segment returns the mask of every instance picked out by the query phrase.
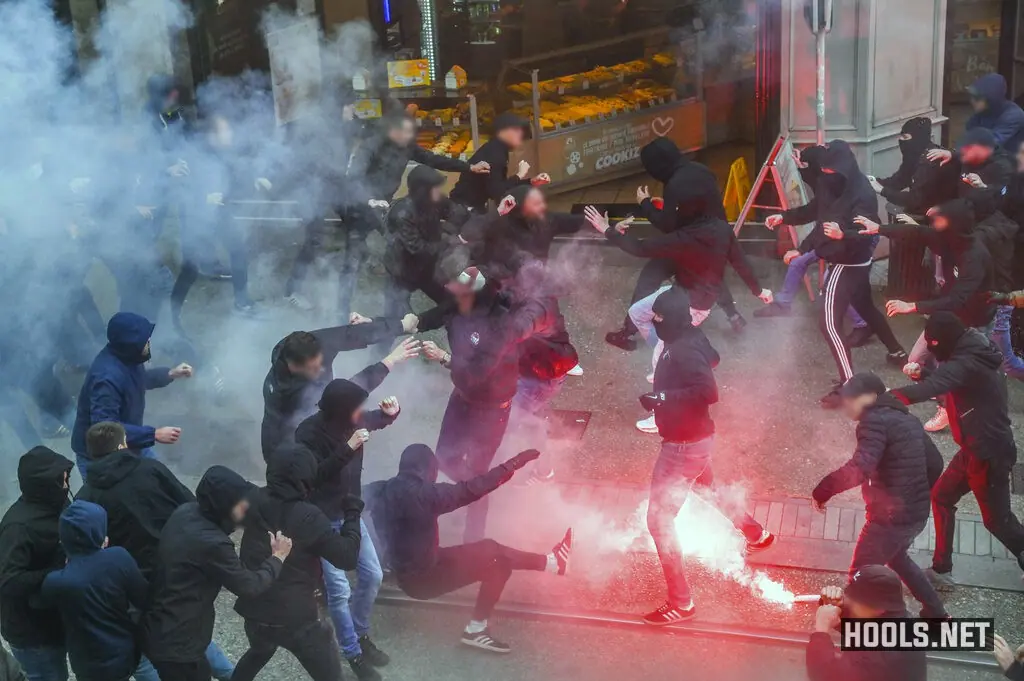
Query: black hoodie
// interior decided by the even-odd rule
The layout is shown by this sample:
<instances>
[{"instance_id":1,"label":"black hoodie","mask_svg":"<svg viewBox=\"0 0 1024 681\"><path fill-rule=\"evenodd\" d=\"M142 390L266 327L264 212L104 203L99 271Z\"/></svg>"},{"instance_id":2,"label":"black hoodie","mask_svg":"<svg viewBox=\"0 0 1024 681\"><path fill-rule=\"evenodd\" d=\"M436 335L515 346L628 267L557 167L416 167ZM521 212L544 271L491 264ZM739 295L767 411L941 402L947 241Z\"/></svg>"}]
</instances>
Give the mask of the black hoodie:
<instances>
[{"instance_id":1,"label":"black hoodie","mask_svg":"<svg viewBox=\"0 0 1024 681\"><path fill-rule=\"evenodd\" d=\"M47 574L64 566L66 558L58 537L59 516L70 500L64 482L73 465L70 460L43 446L36 446L20 458L18 466L18 476L21 495L7 511L0 522L0 634L14 648L28 648L63 645L64 637L58 610L37 607L40 588Z\"/></svg>"},{"instance_id":2,"label":"black hoodie","mask_svg":"<svg viewBox=\"0 0 1024 681\"><path fill-rule=\"evenodd\" d=\"M281 354L283 339L273 348L270 369L263 384L264 414L261 426L261 446L264 459L268 460L281 444L292 441L295 428L301 421L313 413L325 387L333 378L333 363L340 352L365 348L380 342L388 341L404 333L400 319L378 319L368 323L327 328L311 332L319 341L323 357L323 371L316 379L310 380L301 375L293 374ZM369 392L375 389L389 373L385 365L378 362L351 378Z\"/></svg>"},{"instance_id":3,"label":"black hoodie","mask_svg":"<svg viewBox=\"0 0 1024 681\"><path fill-rule=\"evenodd\" d=\"M802 253L813 249L821 259L834 264L865 265L872 261L872 236L860 234L860 226L853 222L854 217L863 216L879 223L877 195L865 175L860 171L853 151L844 140L832 140L827 146L821 160L821 167L834 172L828 174L823 171L814 190L814 197L808 204L785 211L782 216L786 224L799 225L814 222L816 227L804 240L800 247ZM825 222L836 222L843 231L843 239L823 238L822 227Z\"/></svg>"},{"instance_id":4,"label":"black hoodie","mask_svg":"<svg viewBox=\"0 0 1024 681\"><path fill-rule=\"evenodd\" d=\"M158 549L161 532L174 511L183 504L195 501L195 496L158 460L142 457L129 450L119 450L94 460L89 466L85 483L75 498L98 504L106 510L108 518L108 535L111 546L121 546L129 552L146 578L151 579L156 569Z\"/></svg>"},{"instance_id":5,"label":"black hoodie","mask_svg":"<svg viewBox=\"0 0 1024 681\"><path fill-rule=\"evenodd\" d=\"M905 121L900 133L910 134L912 139L899 141L902 161L896 172L888 178L878 178L883 188L881 195L908 213L921 214L957 193L959 178L946 167L929 161L925 157L930 150L940 148L931 140L932 122L928 117L916 117Z\"/></svg>"},{"instance_id":6,"label":"black hoodie","mask_svg":"<svg viewBox=\"0 0 1024 681\"><path fill-rule=\"evenodd\" d=\"M408 196L398 200L391 206L387 216L388 242L384 263L389 274L410 289L420 288L421 282L434 280L437 276L437 263L443 253L458 241L459 228L469 219L468 211L462 206L446 198L437 203L431 200L430 194L433 189L444 185L445 179L440 172L420 164L411 170L407 178Z\"/></svg>"},{"instance_id":7,"label":"black hoodie","mask_svg":"<svg viewBox=\"0 0 1024 681\"><path fill-rule=\"evenodd\" d=\"M222 587L239 596L257 596L268 590L281 572L283 562L271 556L252 569L246 568L239 559L230 535L236 527L231 514L234 506L253 492L255 487L233 471L223 466L214 466L206 471L196 490L197 501L184 504L173 513L164 527L159 544L157 569L152 583L150 605L143 618L141 629L144 653L151 661L191 663L202 659L212 639L215 617L215 601Z\"/></svg>"},{"instance_id":8,"label":"black hoodie","mask_svg":"<svg viewBox=\"0 0 1024 681\"><path fill-rule=\"evenodd\" d=\"M477 212L486 212L488 201L498 201L517 185L530 185L530 179L522 179L515 175L509 176L509 155L513 150L497 136L501 130L513 127L526 127L525 123L512 114L504 113L496 117L493 129L494 135L480 146L468 161L470 165L486 161L491 169L488 174L463 173L450 193L451 199Z\"/></svg>"},{"instance_id":9,"label":"black hoodie","mask_svg":"<svg viewBox=\"0 0 1024 681\"><path fill-rule=\"evenodd\" d=\"M916 404L945 394L953 438L961 448L977 458L992 461L1008 468L1016 461L1016 448L1008 412L1005 376L1001 371L1002 355L983 333L967 327L954 315L948 312L940 312L931 316L924 329L929 351L940 361L938 368L925 374L918 383L893 390L893 394L906 404Z\"/></svg>"},{"instance_id":10,"label":"black hoodie","mask_svg":"<svg viewBox=\"0 0 1024 681\"><path fill-rule=\"evenodd\" d=\"M398 415L389 416L379 409L362 413L356 423L352 418L367 399L368 393L360 386L345 379L335 379L328 384L319 403L319 410L301 423L296 430L295 440L314 454L317 465L316 478L308 499L333 521L342 520L345 510L345 497L349 495L357 497L361 495L361 475L363 467L363 445L353 451L347 442L357 429L379 430L392 424Z\"/></svg>"},{"instance_id":11,"label":"black hoodie","mask_svg":"<svg viewBox=\"0 0 1024 681\"><path fill-rule=\"evenodd\" d=\"M691 443L707 438L715 433L715 426L710 414L710 406L718 401L718 390L713 371L720 361L720 356L700 329L692 325L689 298L684 290L674 286L657 298L654 304L654 312L662 317L664 321L654 323L658 338L665 342L665 348L654 374L653 392L659 396L662 404L655 408L655 420L660 434L666 442Z\"/></svg>"},{"instance_id":12,"label":"black hoodie","mask_svg":"<svg viewBox=\"0 0 1024 681\"><path fill-rule=\"evenodd\" d=\"M640 214L661 231L668 233L710 218L726 221L722 196L716 176L709 168L699 163L688 160L671 139L660 137L641 148L640 158L644 168L654 179L664 184L663 208L659 211L648 197L640 205Z\"/></svg>"},{"instance_id":13,"label":"black hoodie","mask_svg":"<svg viewBox=\"0 0 1024 681\"><path fill-rule=\"evenodd\" d=\"M465 482L453 483L437 483L438 463L432 450L426 444L415 444L407 447L402 453L397 477L370 485L368 500L370 511L392 567L398 576L400 583L404 576L430 569L435 565L439 544L438 517L468 505L496 489L510 479L515 471L503 463L482 475Z\"/></svg>"},{"instance_id":14,"label":"black hoodie","mask_svg":"<svg viewBox=\"0 0 1024 681\"><path fill-rule=\"evenodd\" d=\"M235 604L235 610L246 619L266 624L297 627L319 619L315 593L322 583L322 558L341 570L355 570L360 548L360 513L363 503L354 497L339 497L338 502L344 509L344 523L337 533L332 528L330 519L318 508L307 500L317 478L317 460L305 447L294 445L282 449L271 458L267 470L267 485L255 494L253 506L248 515L240 549L241 562L249 569L258 570L271 556L270 533L280 532L292 539L293 547L278 578L268 590L257 595L240 595Z\"/></svg>"},{"instance_id":15,"label":"black hoodie","mask_svg":"<svg viewBox=\"0 0 1024 681\"><path fill-rule=\"evenodd\" d=\"M857 446L852 458L840 468L826 476L813 491L813 499L823 504L836 495L860 484L867 509L867 517L871 522L910 527L926 523L931 509L930 490L943 469L941 454L919 421L902 402L889 394L883 394L865 410L857 424Z\"/></svg>"}]
</instances>

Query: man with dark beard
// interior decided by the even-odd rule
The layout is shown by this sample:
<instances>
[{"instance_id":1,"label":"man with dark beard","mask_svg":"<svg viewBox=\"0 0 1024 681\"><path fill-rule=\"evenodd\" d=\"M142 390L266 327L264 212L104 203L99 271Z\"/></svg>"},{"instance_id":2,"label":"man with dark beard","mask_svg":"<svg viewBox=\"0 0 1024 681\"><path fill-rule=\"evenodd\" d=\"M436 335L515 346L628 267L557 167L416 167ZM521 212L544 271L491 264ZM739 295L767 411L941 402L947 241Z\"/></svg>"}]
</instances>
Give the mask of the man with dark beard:
<instances>
[{"instance_id":1,"label":"man with dark beard","mask_svg":"<svg viewBox=\"0 0 1024 681\"><path fill-rule=\"evenodd\" d=\"M360 512L364 504L358 497L348 496L336 500L345 521L336 528L318 507L308 501L318 475L316 458L303 446L284 447L272 456L267 469L267 486L256 493L240 548L241 562L249 569L256 570L273 555L272 538L278 531L292 538L293 548L284 563L280 576L268 590L257 595L242 595L236 600L235 609L244 619L249 648L240 659L232 677L233 681L252 681L281 646L291 652L314 681L342 681L342 671L334 636L326 622L320 620L315 594L320 582L321 563L326 561L340 571L354 569L360 549Z\"/></svg>"},{"instance_id":2,"label":"man with dark beard","mask_svg":"<svg viewBox=\"0 0 1024 681\"><path fill-rule=\"evenodd\" d=\"M938 589L950 589L956 584L951 576L956 506L967 493L972 492L978 502L986 529L1024 566L1024 528L1013 513L1010 504L1010 473L1017 459L1016 445L1008 414L1006 381L1000 370L1002 359L1000 352L985 335L967 327L954 313L942 311L932 315L924 328L929 351L940 361L934 372L922 367L911 376L918 383L893 390L892 394L905 404L914 404L945 395L953 437L960 448L931 491L936 533L936 545L932 566L926 573Z\"/></svg>"}]
</instances>

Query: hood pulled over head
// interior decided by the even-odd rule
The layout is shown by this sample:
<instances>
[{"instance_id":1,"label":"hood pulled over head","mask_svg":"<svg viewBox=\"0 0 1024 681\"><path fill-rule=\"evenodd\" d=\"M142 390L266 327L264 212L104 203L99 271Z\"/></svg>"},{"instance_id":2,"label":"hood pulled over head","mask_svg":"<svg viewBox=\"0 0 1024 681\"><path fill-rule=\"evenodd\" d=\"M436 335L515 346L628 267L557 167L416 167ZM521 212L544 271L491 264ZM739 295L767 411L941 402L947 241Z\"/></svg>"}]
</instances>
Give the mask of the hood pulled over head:
<instances>
[{"instance_id":1,"label":"hood pulled over head","mask_svg":"<svg viewBox=\"0 0 1024 681\"><path fill-rule=\"evenodd\" d=\"M686 160L683 154L672 140L660 136L643 147L640 152L641 163L648 174L660 182L665 183L669 181L674 173Z\"/></svg>"},{"instance_id":2,"label":"hood pulled over head","mask_svg":"<svg viewBox=\"0 0 1024 681\"><path fill-rule=\"evenodd\" d=\"M937 213L945 217L949 224L948 233L952 238L961 240L971 238L975 228L975 217L974 210L969 202L963 199L954 199L940 204L937 208Z\"/></svg>"},{"instance_id":3,"label":"hood pulled over head","mask_svg":"<svg viewBox=\"0 0 1024 681\"><path fill-rule=\"evenodd\" d=\"M413 444L405 448L401 455L399 466L399 474L409 474L421 480L432 483L437 481L439 467L437 459L432 449L427 444Z\"/></svg>"},{"instance_id":4,"label":"hood pulled over head","mask_svg":"<svg viewBox=\"0 0 1024 681\"><path fill-rule=\"evenodd\" d=\"M107 536L107 514L104 508L91 502L76 500L69 505L60 516L59 525L59 537L66 554L70 557L92 554L102 549Z\"/></svg>"},{"instance_id":5,"label":"hood pulled over head","mask_svg":"<svg viewBox=\"0 0 1024 681\"><path fill-rule=\"evenodd\" d=\"M149 360L150 354L146 349L147 344L151 338L155 325L143 316L129 312L119 312L112 316L107 325L107 333L108 347L113 354L127 364L142 364Z\"/></svg>"},{"instance_id":6,"label":"hood pulled over head","mask_svg":"<svg viewBox=\"0 0 1024 681\"><path fill-rule=\"evenodd\" d=\"M685 290L680 287L672 287L657 298L653 305L653 312L661 317L661 321L653 322L656 331L659 339L669 344L682 337L693 330L689 298Z\"/></svg>"},{"instance_id":7,"label":"hood pulled over head","mask_svg":"<svg viewBox=\"0 0 1024 681\"><path fill-rule=\"evenodd\" d=\"M266 488L270 495L283 501L297 501L308 497L315 482L317 471L317 461L312 452L304 446L295 444L280 448L269 460L266 475Z\"/></svg>"},{"instance_id":8,"label":"hood pulled over head","mask_svg":"<svg viewBox=\"0 0 1024 681\"><path fill-rule=\"evenodd\" d=\"M967 328L959 318L951 312L941 311L933 314L926 323L924 334L930 352L941 361L949 360L959 341L967 332Z\"/></svg>"},{"instance_id":9,"label":"hood pulled over head","mask_svg":"<svg viewBox=\"0 0 1024 681\"><path fill-rule=\"evenodd\" d=\"M1000 73L990 73L982 76L968 87L968 93L973 97L985 100L989 108L997 112L1006 106L1008 86L1005 78Z\"/></svg>"},{"instance_id":10,"label":"hood pulled over head","mask_svg":"<svg viewBox=\"0 0 1024 681\"><path fill-rule=\"evenodd\" d=\"M234 531L235 523L232 517L232 511L236 504L245 499L255 490L255 486L227 467L216 465L211 467L205 472L196 489L196 497L202 516L215 523L227 533Z\"/></svg>"},{"instance_id":11,"label":"hood pulled over head","mask_svg":"<svg viewBox=\"0 0 1024 681\"><path fill-rule=\"evenodd\" d=\"M19 459L18 470L19 485L24 499L58 510L63 509L68 497L68 491L65 485L65 477L72 469L73 463L65 457L44 446L35 446Z\"/></svg>"},{"instance_id":12,"label":"hood pulled over head","mask_svg":"<svg viewBox=\"0 0 1024 681\"><path fill-rule=\"evenodd\" d=\"M427 208L432 204L431 193L433 189L444 185L446 179L439 171L424 165L417 165L410 171L407 179L408 195L415 206L421 210Z\"/></svg>"},{"instance_id":13,"label":"hood pulled over head","mask_svg":"<svg viewBox=\"0 0 1024 681\"><path fill-rule=\"evenodd\" d=\"M363 405L368 396L367 391L360 386L346 379L334 379L325 387L318 405L329 423L345 427L349 427L353 425L352 417L358 408Z\"/></svg>"}]
</instances>

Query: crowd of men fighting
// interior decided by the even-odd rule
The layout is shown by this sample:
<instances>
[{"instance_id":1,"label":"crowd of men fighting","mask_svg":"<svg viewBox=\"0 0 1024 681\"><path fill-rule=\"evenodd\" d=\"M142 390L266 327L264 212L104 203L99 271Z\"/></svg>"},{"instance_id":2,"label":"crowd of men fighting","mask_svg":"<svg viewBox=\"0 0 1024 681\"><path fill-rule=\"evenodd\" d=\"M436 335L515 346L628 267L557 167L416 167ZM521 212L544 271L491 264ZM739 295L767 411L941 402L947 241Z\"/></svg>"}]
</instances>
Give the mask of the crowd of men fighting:
<instances>
[{"instance_id":1,"label":"crowd of men fighting","mask_svg":"<svg viewBox=\"0 0 1024 681\"><path fill-rule=\"evenodd\" d=\"M775 293L760 282L726 221L717 177L661 137L640 150L644 169L665 187L660 200L640 186L637 213L662 233L642 240L591 206L578 216L548 211L543 188L549 178L508 161L528 133L528 123L506 113L496 118L491 137L467 162L435 155L416 146L414 120L399 110L368 129L346 164L322 171L360 188L329 208L337 221L310 220L285 292L292 306L311 307L301 289L315 260L338 247L344 325L289 334L268 351L261 442L266 485L258 488L224 465L209 467L193 492L154 456L155 444L174 445L181 429L146 425L146 392L191 378L201 357L180 319L189 291L201 273L232 279L237 314L259 315L247 291L246 239L222 208L240 186L271 192L276 178L259 177L231 150L231 118L214 112L186 122L172 82L154 78L147 115L161 142L153 194L127 197L132 219L158 234L168 211L177 212L183 258L171 286L146 278L163 271L156 248L119 255L112 267L121 307L105 324L85 286L74 286L76 314L107 343L87 365L76 402L53 371L3 335L3 415L28 449L17 465L21 494L0 521L0 632L29 681L67 681L69 665L79 681L253 680L280 647L291 652L315 681L341 680L343 660L361 681L377 681L390 658L371 639L372 609L386 568L407 596L425 601L479 582L478 597L460 643L497 654L511 649L491 632L488 621L513 570L567 574L574 542L571 528L545 553L525 552L487 539L488 496L522 469L529 484L548 484L556 474L544 456L544 417L568 376L582 371L559 305L572 298L572 282L547 265L555 237L593 228L626 253L646 259L622 328L608 333L607 342L630 352L641 338L652 351L651 389L638 398L647 415L636 428L663 438L652 476L647 521L665 574L667 602L642 618L648 625L675 625L697 614L682 563L675 519L691 490L711 490L719 355L700 327L717 304L738 333L746 326L723 279L729 264L760 303L756 318L788 316L808 268L821 259L827 266L819 309L821 332L839 373L821 406L841 409L857 423L854 456L812 490L817 511L843 491L862 486L868 510L845 589L827 588L806 658L811 679L924 680L925 657L912 653L836 653L829 635L841 617L909 616L903 586L921 605L921 617L949 618L940 593L955 588L953 550L956 504L973 492L987 528L1024 567L1024 529L1010 509L1010 471L1016 459L1005 377L1024 378L1024 365L1010 343L1010 313L1024 304L1024 260L1014 256L1024 206L1024 111L1006 99L1006 81L992 74L972 86L975 112L953 150L935 145L929 119L907 120L898 139L903 162L890 178L863 175L847 142L803 148L796 159L813 200L765 220L768 227L810 225L807 236L785 255L786 279ZM398 397L368 401L397 365L421 355L450 373L452 387L435 445L409 444L393 477L363 486L362 459L373 433L403 417ZM937 288L925 301L874 303L869 274L879 236L924 241ZM368 318L350 308L373 229L385 236L386 301L381 316ZM214 641L215 601L223 588L233 594L250 647L234 665ZM875 337L883 342L886 362L902 368L907 384L889 389L876 374L854 370L850 351ZM213 250L189 230L189 210L219 210L230 273L205 260ZM190 360L175 367L149 367L156 318L168 300L176 333L167 340ZM777 538L747 513L733 519L749 553L772 549ZM886 320L901 313L926 315L924 330L908 354ZM203 137L223 167L198 168L174 148L184 136ZM331 370L338 353L366 348L380 359L347 380ZM907 553L933 513L937 542L931 567L922 570ZM464 544L439 547L438 517L466 508ZM529 429L534 446L495 466L494 457L509 427ZM948 427L960 449L946 466L928 433ZM1011 678L1024 679L1017 654L999 638L995 655ZM10 396L21 390L40 407L38 429ZM69 437L75 462L40 444L42 437ZM936 399L937 415L923 425L907 406ZM435 306L414 314L410 300L418 290ZM448 347L413 334L444 328ZM184 197L174 183L187 176L202 191ZM70 472L76 465L85 484L71 499ZM441 170L461 174L449 196ZM406 196L395 198L409 162ZM893 219L879 217L883 198Z\"/></svg>"}]
</instances>

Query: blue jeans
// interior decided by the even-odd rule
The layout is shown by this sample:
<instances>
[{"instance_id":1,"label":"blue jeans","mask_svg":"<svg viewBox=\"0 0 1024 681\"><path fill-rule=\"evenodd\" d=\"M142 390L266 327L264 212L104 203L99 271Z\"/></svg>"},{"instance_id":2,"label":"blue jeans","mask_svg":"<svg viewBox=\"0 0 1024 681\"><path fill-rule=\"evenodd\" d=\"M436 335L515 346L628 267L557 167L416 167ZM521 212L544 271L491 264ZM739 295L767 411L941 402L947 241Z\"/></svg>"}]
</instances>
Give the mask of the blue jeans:
<instances>
[{"instance_id":1,"label":"blue jeans","mask_svg":"<svg viewBox=\"0 0 1024 681\"><path fill-rule=\"evenodd\" d=\"M145 656L142 656L138 666L132 676L137 681L160 681L159 676L152 664Z\"/></svg>"},{"instance_id":2,"label":"blue jeans","mask_svg":"<svg viewBox=\"0 0 1024 681\"><path fill-rule=\"evenodd\" d=\"M230 681L232 675L234 671L234 664L228 659L223 651L216 643L211 641L205 652L205 656L211 668L213 678L219 681Z\"/></svg>"},{"instance_id":3,"label":"blue jeans","mask_svg":"<svg viewBox=\"0 0 1024 681\"><path fill-rule=\"evenodd\" d=\"M66 652L64 646L53 646L29 648L16 648L11 645L11 652L21 667L28 681L68 681L69 676Z\"/></svg>"},{"instance_id":4,"label":"blue jeans","mask_svg":"<svg viewBox=\"0 0 1024 681\"><path fill-rule=\"evenodd\" d=\"M383 574L376 551L364 522L360 520L361 541L356 570L357 578L356 589L352 589L345 571L340 570L326 560L321 561L329 611L339 645L345 657L350 659L362 654L359 638L368 634L371 610L381 585ZM333 521L332 526L335 531L341 530L342 521Z\"/></svg>"},{"instance_id":5,"label":"blue jeans","mask_svg":"<svg viewBox=\"0 0 1024 681\"><path fill-rule=\"evenodd\" d=\"M774 302L785 308L790 307L797 293L801 287L808 269L820 260L814 251L810 251L799 256L791 261L787 269L783 284L780 290L774 293ZM866 323L857 313L852 306L849 306L846 313L853 326L857 328L865 327Z\"/></svg>"},{"instance_id":6,"label":"blue jeans","mask_svg":"<svg viewBox=\"0 0 1024 681\"><path fill-rule=\"evenodd\" d=\"M1004 305L997 306L994 324L991 334L991 339L1001 352L1003 356L1003 363L1002 367L1007 376L1019 380L1024 380L1024 360L1017 356L1013 349L1010 331L1012 315L1015 307Z\"/></svg>"},{"instance_id":7,"label":"blue jeans","mask_svg":"<svg viewBox=\"0 0 1024 681\"><path fill-rule=\"evenodd\" d=\"M86 476L87 468L91 461L81 454L75 453L76 464L84 483ZM157 458L153 448L149 447L140 450L140 455L144 458L155 459Z\"/></svg>"},{"instance_id":8,"label":"blue jeans","mask_svg":"<svg viewBox=\"0 0 1024 681\"><path fill-rule=\"evenodd\" d=\"M714 435L701 440L689 443L662 442L661 449L653 471L647 520L648 527L656 546L667 584L668 602L677 607L687 607L691 602L691 594L682 566L680 549L675 522L680 510L694 485L710 489L713 483L711 458L714 447ZM748 542L758 541L762 537L763 527L748 514L743 513L731 519L736 528L741 531Z\"/></svg>"},{"instance_id":9,"label":"blue jeans","mask_svg":"<svg viewBox=\"0 0 1024 681\"><path fill-rule=\"evenodd\" d=\"M510 415L510 430L521 437L524 445L544 451L548 440L548 426L547 419L550 405L560 392L568 376L564 375L557 378L548 380L530 376L520 376ZM545 476L550 475L553 471L549 456L533 463L535 474Z\"/></svg>"}]
</instances>

